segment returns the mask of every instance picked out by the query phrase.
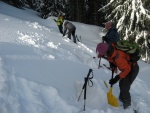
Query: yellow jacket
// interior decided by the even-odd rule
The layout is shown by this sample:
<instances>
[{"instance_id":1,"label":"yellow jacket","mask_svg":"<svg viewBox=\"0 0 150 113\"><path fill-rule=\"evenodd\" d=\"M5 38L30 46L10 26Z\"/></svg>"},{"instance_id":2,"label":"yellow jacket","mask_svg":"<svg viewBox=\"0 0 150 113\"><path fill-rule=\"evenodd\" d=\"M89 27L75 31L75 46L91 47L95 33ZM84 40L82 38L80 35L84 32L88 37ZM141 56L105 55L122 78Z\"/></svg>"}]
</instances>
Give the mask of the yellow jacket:
<instances>
[{"instance_id":1,"label":"yellow jacket","mask_svg":"<svg viewBox=\"0 0 150 113\"><path fill-rule=\"evenodd\" d=\"M57 24L58 26L63 24L63 18L62 17L58 17L58 19L56 21L54 18L54 20Z\"/></svg>"}]
</instances>

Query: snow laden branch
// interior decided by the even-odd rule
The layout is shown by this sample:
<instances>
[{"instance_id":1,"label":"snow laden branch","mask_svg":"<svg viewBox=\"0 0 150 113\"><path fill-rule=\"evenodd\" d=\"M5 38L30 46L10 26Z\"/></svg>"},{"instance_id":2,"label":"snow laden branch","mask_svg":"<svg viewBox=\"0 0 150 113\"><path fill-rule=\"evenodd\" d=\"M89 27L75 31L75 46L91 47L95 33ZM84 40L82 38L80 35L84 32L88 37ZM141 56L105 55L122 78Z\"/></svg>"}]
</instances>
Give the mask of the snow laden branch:
<instances>
[{"instance_id":1,"label":"snow laden branch","mask_svg":"<svg viewBox=\"0 0 150 113\"><path fill-rule=\"evenodd\" d=\"M101 11L104 12L102 11L106 12L105 11L110 8L108 7L116 0L111 0L109 3L98 10L99 12Z\"/></svg>"},{"instance_id":2,"label":"snow laden branch","mask_svg":"<svg viewBox=\"0 0 150 113\"><path fill-rule=\"evenodd\" d=\"M106 15L105 19L110 20L108 21L113 21L116 25L122 39L127 39L133 41L135 41L140 44L140 45L143 50L142 49L143 55L143 59L148 59L149 56L150 58L150 51L148 55L148 52L150 48L150 43L148 40L149 36L147 35L149 34L148 31L150 31L150 11L144 8L144 3L143 5L142 0L110 0L110 2L106 5L98 10L101 12L102 11L106 13ZM145 60L148 62L150 62L150 61Z\"/></svg>"}]
</instances>

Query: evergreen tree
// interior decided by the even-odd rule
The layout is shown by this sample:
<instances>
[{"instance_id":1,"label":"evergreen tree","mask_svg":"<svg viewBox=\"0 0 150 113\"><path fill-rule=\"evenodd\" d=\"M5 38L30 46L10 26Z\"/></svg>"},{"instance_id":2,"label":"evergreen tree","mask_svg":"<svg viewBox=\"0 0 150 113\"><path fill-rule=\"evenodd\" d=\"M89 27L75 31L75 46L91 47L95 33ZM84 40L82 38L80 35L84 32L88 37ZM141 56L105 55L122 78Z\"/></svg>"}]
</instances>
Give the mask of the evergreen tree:
<instances>
[{"instance_id":1,"label":"evergreen tree","mask_svg":"<svg viewBox=\"0 0 150 113\"><path fill-rule=\"evenodd\" d=\"M78 8L77 4L78 5L76 1L78 0L69 0L68 4L69 2L69 5L70 9L69 7L70 11L68 18L69 16L68 20L76 21L77 19L77 12L76 14L77 10L77 6Z\"/></svg>"},{"instance_id":2,"label":"evergreen tree","mask_svg":"<svg viewBox=\"0 0 150 113\"><path fill-rule=\"evenodd\" d=\"M63 11L65 14L65 19L69 20L70 18L71 12L71 8L69 2L65 2L64 4L64 8Z\"/></svg>"},{"instance_id":3,"label":"evergreen tree","mask_svg":"<svg viewBox=\"0 0 150 113\"><path fill-rule=\"evenodd\" d=\"M99 7L104 5L104 3L105 5L107 0L103 1L99 0L69 0L70 12L70 17L69 19L73 21L76 21L84 23L97 25L101 25L102 21L105 19L103 15L105 14L103 13L99 13L98 11Z\"/></svg>"},{"instance_id":4,"label":"evergreen tree","mask_svg":"<svg viewBox=\"0 0 150 113\"><path fill-rule=\"evenodd\" d=\"M99 7L100 7L106 4L106 0L105 1L97 0L88 0L89 8L89 13L88 17L90 17L90 24L99 25L103 26L102 25L103 21L105 20L104 15L104 13L100 12L102 13L98 12Z\"/></svg>"},{"instance_id":5,"label":"evergreen tree","mask_svg":"<svg viewBox=\"0 0 150 113\"><path fill-rule=\"evenodd\" d=\"M55 6L53 0L43 0L45 1L41 1L38 5L37 3L38 6L36 10L39 11L39 15L40 17L45 19L48 18L49 14L50 16L51 11L54 7Z\"/></svg>"},{"instance_id":6,"label":"evergreen tree","mask_svg":"<svg viewBox=\"0 0 150 113\"><path fill-rule=\"evenodd\" d=\"M43 18L45 19L50 16L53 15L54 16L58 16L59 14L66 15L64 14L68 11L65 9L69 8L67 6L67 2L66 4L65 0L45 0L39 3L38 4L38 8L35 10L39 11L39 15Z\"/></svg>"},{"instance_id":7,"label":"evergreen tree","mask_svg":"<svg viewBox=\"0 0 150 113\"><path fill-rule=\"evenodd\" d=\"M146 60L146 62L150 62L149 60L150 56L150 52L148 44L148 31L150 31L150 16L149 5L145 7L143 3L144 2L145 2L145 5L150 4L150 0L142 0L111 0L108 4L98 10L100 11L104 11L106 14L105 18L110 21L113 21L117 26L119 32L121 36L121 38L126 39L133 41L135 41L140 44L140 45L142 49L142 59Z\"/></svg>"},{"instance_id":8,"label":"evergreen tree","mask_svg":"<svg viewBox=\"0 0 150 113\"><path fill-rule=\"evenodd\" d=\"M36 8L36 3L37 5L38 0L26 0L26 5L30 6L29 7L29 8L34 9Z\"/></svg>"},{"instance_id":9,"label":"evergreen tree","mask_svg":"<svg viewBox=\"0 0 150 113\"><path fill-rule=\"evenodd\" d=\"M1 0L3 1L18 8L22 8L21 9L25 6L25 0Z\"/></svg>"},{"instance_id":10,"label":"evergreen tree","mask_svg":"<svg viewBox=\"0 0 150 113\"><path fill-rule=\"evenodd\" d=\"M142 0L143 4L144 5L146 9L150 10L150 1L148 0Z\"/></svg>"}]
</instances>

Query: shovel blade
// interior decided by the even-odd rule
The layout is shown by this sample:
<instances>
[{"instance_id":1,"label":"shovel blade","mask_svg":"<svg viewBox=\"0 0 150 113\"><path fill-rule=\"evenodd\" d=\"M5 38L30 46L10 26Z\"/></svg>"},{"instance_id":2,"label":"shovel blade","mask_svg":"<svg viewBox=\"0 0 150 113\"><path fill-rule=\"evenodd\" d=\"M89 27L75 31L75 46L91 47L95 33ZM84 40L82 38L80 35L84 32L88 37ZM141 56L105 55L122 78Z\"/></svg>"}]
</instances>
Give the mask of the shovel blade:
<instances>
[{"instance_id":1,"label":"shovel blade","mask_svg":"<svg viewBox=\"0 0 150 113\"><path fill-rule=\"evenodd\" d=\"M116 97L112 94L112 87L110 87L110 89L108 93L107 94L108 104L115 107L116 107L120 106L118 105L118 101Z\"/></svg>"}]
</instances>

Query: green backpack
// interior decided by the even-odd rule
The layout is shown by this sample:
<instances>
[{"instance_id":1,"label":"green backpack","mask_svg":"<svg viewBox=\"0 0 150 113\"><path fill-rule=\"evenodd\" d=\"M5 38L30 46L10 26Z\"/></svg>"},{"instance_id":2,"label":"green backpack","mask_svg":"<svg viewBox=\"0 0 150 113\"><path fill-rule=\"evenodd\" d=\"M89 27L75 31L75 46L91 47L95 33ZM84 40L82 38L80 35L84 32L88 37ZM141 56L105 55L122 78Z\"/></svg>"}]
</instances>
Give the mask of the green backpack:
<instances>
[{"instance_id":1,"label":"green backpack","mask_svg":"<svg viewBox=\"0 0 150 113\"><path fill-rule=\"evenodd\" d=\"M139 45L137 43L128 41L129 40L121 40L119 41L118 41L116 45L115 44L116 49L122 50L123 51L130 55L130 62L135 62L139 60L141 56L140 51Z\"/></svg>"}]
</instances>

